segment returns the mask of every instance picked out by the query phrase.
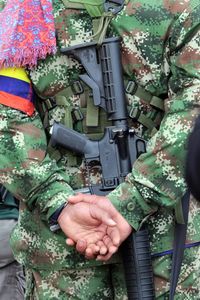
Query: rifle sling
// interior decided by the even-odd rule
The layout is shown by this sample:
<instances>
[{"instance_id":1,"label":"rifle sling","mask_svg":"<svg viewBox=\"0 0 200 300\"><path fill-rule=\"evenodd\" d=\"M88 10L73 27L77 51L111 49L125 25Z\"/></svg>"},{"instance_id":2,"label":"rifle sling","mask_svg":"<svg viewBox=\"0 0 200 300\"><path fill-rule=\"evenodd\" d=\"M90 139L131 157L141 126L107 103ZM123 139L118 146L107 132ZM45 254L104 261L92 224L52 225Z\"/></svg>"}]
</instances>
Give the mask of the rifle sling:
<instances>
[{"instance_id":1,"label":"rifle sling","mask_svg":"<svg viewBox=\"0 0 200 300\"><path fill-rule=\"evenodd\" d=\"M0 202L4 203L8 192L6 188L1 184L0 185Z\"/></svg>"},{"instance_id":2,"label":"rifle sling","mask_svg":"<svg viewBox=\"0 0 200 300\"><path fill-rule=\"evenodd\" d=\"M171 272L170 285L169 300L173 300L180 272L184 253L184 248L186 237L188 219L189 207L190 192L188 190L183 197L182 200L182 207L184 222L184 224L180 224L176 223L175 228L174 241L174 245L173 250L174 248L172 259L172 267Z\"/></svg>"}]
</instances>

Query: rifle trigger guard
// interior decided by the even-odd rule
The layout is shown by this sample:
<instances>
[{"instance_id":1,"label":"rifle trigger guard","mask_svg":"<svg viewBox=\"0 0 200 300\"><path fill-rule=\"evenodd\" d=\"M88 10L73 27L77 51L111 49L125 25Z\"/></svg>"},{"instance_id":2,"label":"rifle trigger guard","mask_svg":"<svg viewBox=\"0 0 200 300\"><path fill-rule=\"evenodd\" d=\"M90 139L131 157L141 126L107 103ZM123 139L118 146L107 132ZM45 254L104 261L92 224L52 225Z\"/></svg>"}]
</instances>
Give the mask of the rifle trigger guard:
<instances>
[{"instance_id":1,"label":"rifle trigger guard","mask_svg":"<svg viewBox=\"0 0 200 300\"><path fill-rule=\"evenodd\" d=\"M104 8L105 12L110 12L114 14L114 15L118 13L122 10L124 6L124 2L126 1L123 0L105 0L104 3Z\"/></svg>"}]
</instances>

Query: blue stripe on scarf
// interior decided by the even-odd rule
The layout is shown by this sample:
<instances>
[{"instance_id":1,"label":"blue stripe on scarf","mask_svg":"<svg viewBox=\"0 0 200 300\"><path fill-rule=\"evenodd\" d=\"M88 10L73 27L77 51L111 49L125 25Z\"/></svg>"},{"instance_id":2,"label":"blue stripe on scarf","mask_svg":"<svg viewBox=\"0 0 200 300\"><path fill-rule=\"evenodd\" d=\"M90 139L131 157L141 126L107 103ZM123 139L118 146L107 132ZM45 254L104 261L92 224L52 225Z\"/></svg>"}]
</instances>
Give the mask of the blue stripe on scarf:
<instances>
[{"instance_id":1,"label":"blue stripe on scarf","mask_svg":"<svg viewBox=\"0 0 200 300\"><path fill-rule=\"evenodd\" d=\"M9 93L14 95L25 99L31 101L29 102L33 102L33 94L32 89L30 83L26 82L25 81L10 77L0 75L0 90L4 92Z\"/></svg>"}]
</instances>

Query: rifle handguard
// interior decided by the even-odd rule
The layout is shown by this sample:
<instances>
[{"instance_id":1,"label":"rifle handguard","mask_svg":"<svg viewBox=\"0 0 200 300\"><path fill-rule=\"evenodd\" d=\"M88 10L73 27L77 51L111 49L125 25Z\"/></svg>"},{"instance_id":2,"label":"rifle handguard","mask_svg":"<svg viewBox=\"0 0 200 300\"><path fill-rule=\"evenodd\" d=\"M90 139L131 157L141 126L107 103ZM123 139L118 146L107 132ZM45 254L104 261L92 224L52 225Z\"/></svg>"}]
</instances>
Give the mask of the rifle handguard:
<instances>
[{"instance_id":1,"label":"rifle handguard","mask_svg":"<svg viewBox=\"0 0 200 300\"><path fill-rule=\"evenodd\" d=\"M154 284L151 254L148 229L144 228L137 232L131 234L125 241L122 245L122 249L124 266L126 270L125 273L127 289L128 297L129 300L154 300L155 298Z\"/></svg>"}]
</instances>

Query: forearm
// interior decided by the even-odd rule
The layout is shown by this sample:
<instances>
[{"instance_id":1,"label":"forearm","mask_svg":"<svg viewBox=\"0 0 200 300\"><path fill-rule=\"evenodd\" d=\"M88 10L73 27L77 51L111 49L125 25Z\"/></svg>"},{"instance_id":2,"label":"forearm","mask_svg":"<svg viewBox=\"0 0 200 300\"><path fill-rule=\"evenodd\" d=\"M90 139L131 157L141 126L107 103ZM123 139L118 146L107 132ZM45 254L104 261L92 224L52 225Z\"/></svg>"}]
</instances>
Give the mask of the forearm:
<instances>
[{"instance_id":1,"label":"forearm","mask_svg":"<svg viewBox=\"0 0 200 300\"><path fill-rule=\"evenodd\" d=\"M46 153L47 146L46 139L42 124L38 115L34 113L33 117L29 117L18 111L2 105L0 115L0 134L1 150L0 157L0 182L4 185L20 200L26 202L27 206L32 209L36 206L49 217L59 206L66 202L69 195L74 194L68 183L68 178L62 169L57 166L55 161L51 160Z\"/></svg>"},{"instance_id":2,"label":"forearm","mask_svg":"<svg viewBox=\"0 0 200 300\"><path fill-rule=\"evenodd\" d=\"M200 61L199 40L200 36L199 27L199 14L200 6L195 1L191 1L191 9L186 13L180 14L170 29L169 35L169 39L166 43L165 56L169 64L167 68L168 98L165 102L165 116L161 123L159 130L148 143L147 152L139 157L133 167L131 174L129 174L125 182L109 195L112 202L129 223L137 230L142 221L162 206L167 209L174 209L176 205L180 200L185 192L186 186L184 178L185 172L185 158L187 147L188 136L192 129L194 121L199 113L200 103Z\"/></svg>"},{"instance_id":3,"label":"forearm","mask_svg":"<svg viewBox=\"0 0 200 300\"><path fill-rule=\"evenodd\" d=\"M185 169L185 158L188 136L191 131L193 123L199 112L199 95L200 83L194 79L194 83L191 87L185 88L183 92L168 101L167 108L167 112L160 127L159 131L149 142L146 153L139 158L134 165L132 172L128 176L125 182L109 195L109 198L115 206L131 225L137 230L142 221L157 210L159 206L174 209L176 205L183 195L186 188L184 177Z\"/></svg>"}]
</instances>

